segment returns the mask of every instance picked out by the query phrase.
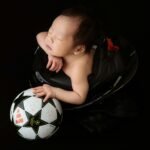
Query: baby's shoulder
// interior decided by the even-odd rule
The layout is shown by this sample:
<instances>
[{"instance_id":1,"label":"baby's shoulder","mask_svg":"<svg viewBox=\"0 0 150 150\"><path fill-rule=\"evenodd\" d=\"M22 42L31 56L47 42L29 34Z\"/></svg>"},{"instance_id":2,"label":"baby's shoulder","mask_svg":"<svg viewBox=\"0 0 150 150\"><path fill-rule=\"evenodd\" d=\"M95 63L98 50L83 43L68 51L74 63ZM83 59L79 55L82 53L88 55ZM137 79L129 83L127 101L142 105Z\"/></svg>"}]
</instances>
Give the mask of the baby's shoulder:
<instances>
[{"instance_id":1,"label":"baby's shoulder","mask_svg":"<svg viewBox=\"0 0 150 150\"><path fill-rule=\"evenodd\" d=\"M81 59L80 60L76 62L76 65L75 63L73 69L74 71L73 70L74 74L79 74L80 75L81 74L87 76L91 73L92 69L93 60L91 56L89 55L87 55Z\"/></svg>"}]
</instances>

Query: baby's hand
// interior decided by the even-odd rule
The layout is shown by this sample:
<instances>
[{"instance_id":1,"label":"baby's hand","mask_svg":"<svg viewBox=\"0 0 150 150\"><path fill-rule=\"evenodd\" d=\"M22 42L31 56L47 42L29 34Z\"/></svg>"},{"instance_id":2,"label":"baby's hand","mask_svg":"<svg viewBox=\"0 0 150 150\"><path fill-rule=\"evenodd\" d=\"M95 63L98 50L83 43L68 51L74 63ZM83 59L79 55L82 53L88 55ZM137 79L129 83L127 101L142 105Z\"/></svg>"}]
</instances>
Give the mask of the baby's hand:
<instances>
[{"instance_id":1,"label":"baby's hand","mask_svg":"<svg viewBox=\"0 0 150 150\"><path fill-rule=\"evenodd\" d=\"M47 84L42 84L44 85L32 88L33 93L37 95L39 97L44 97L43 102L45 102L50 98L55 98L56 94L54 90L53 91L54 88Z\"/></svg>"},{"instance_id":2,"label":"baby's hand","mask_svg":"<svg viewBox=\"0 0 150 150\"><path fill-rule=\"evenodd\" d=\"M63 65L63 59L61 57L49 56L48 57L48 62L46 68L50 70L50 71L54 71L59 72L61 69Z\"/></svg>"}]
</instances>

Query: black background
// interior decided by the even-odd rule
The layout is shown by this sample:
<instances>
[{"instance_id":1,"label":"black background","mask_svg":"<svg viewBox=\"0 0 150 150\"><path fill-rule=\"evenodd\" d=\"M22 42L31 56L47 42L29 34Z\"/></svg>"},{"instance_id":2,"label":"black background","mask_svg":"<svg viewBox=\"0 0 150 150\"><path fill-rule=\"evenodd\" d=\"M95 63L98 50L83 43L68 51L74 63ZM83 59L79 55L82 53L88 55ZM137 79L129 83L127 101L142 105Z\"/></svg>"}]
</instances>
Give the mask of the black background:
<instances>
[{"instance_id":1,"label":"black background","mask_svg":"<svg viewBox=\"0 0 150 150\"><path fill-rule=\"evenodd\" d=\"M149 30L148 21L149 17L148 12L149 8L147 3L143 1L135 2L127 0L126 1L104 0L100 2L95 0L90 1L82 0L78 1L56 0L48 0L42 1L28 0L24 1L14 0L12 1L7 1L0 5L3 9L0 10L1 17L0 26L1 33L0 38L1 43L0 58L0 66L1 70L0 75L1 90L0 99L0 112L1 116L0 127L0 144L4 144L5 147L9 145L12 147L25 147L30 148L38 146L51 148L51 146L57 148L57 147L70 149L73 147L77 148L84 147L82 148L88 147L95 149L96 147L106 149L126 149L145 146L146 142L145 134L147 134L144 110L144 104L146 100L144 95L145 91L146 78L145 71L148 65L144 65L147 61L146 57L149 49L148 42ZM30 75L30 70L32 62L33 53L37 45L35 37L38 32L48 29L50 23L53 19L62 9L75 5L77 4L82 4L92 8L96 15L100 16L105 23L106 28L110 32L121 34L133 44L137 51L139 58L139 66L136 74L129 85L133 91L134 98L136 99L138 106L138 117L126 123L123 128L116 129L98 137L89 137L82 139L78 136L60 136L59 138L55 137L46 141L27 141L18 137L12 127L12 125L9 120L9 111L12 100L21 91L28 88L29 86L27 81Z\"/></svg>"}]
</instances>

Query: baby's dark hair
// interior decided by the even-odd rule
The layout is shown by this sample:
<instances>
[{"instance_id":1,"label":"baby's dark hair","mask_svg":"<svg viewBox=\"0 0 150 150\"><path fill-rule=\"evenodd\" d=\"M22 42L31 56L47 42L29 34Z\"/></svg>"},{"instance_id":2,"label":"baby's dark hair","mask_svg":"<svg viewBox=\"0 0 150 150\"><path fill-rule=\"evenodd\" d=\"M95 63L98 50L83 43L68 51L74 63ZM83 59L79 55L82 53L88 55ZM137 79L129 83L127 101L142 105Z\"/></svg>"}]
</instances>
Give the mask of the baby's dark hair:
<instances>
[{"instance_id":1,"label":"baby's dark hair","mask_svg":"<svg viewBox=\"0 0 150 150\"><path fill-rule=\"evenodd\" d=\"M61 15L67 16L70 17L79 17L81 20L79 27L77 31L74 36L75 45L82 44L84 44L86 47L86 52L90 51L90 50L94 44L96 44L97 41L102 32L102 27L96 18L90 14L88 10L84 8L79 7L75 7L73 8L69 8L62 11Z\"/></svg>"}]
</instances>

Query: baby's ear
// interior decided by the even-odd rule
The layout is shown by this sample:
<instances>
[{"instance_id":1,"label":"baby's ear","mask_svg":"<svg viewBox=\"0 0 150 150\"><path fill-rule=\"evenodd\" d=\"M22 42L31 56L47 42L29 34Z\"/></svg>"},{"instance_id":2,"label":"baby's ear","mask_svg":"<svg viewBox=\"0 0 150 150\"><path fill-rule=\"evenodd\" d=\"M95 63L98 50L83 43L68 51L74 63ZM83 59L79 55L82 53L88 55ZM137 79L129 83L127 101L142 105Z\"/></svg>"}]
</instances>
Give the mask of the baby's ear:
<instances>
[{"instance_id":1,"label":"baby's ear","mask_svg":"<svg viewBox=\"0 0 150 150\"><path fill-rule=\"evenodd\" d=\"M78 55L84 53L85 51L85 45L79 45L75 48L74 53L74 55Z\"/></svg>"}]
</instances>

